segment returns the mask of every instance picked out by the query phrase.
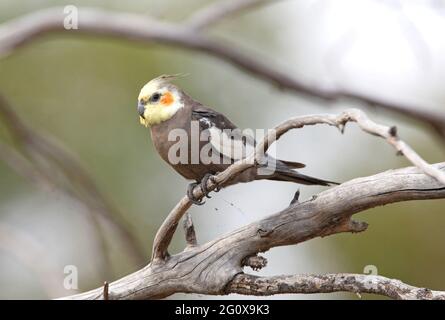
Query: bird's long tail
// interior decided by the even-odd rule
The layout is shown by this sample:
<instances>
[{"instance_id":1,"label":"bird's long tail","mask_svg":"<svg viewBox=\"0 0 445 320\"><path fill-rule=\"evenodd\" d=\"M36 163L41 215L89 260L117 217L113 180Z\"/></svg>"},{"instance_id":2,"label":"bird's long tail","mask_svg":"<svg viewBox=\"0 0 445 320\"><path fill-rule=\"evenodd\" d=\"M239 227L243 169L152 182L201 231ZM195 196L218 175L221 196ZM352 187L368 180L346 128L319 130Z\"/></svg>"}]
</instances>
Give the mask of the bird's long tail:
<instances>
[{"instance_id":1,"label":"bird's long tail","mask_svg":"<svg viewBox=\"0 0 445 320\"><path fill-rule=\"evenodd\" d=\"M273 168L273 171L270 171L270 175L259 178L280 181L287 181L307 185L321 185L323 186L338 185L339 183L331 181L320 179L302 174L294 170L293 169L306 167L302 163L279 160L269 157L269 166L263 167L266 173L269 169L267 168Z\"/></svg>"},{"instance_id":2,"label":"bird's long tail","mask_svg":"<svg viewBox=\"0 0 445 320\"><path fill-rule=\"evenodd\" d=\"M287 181L307 185L321 185L323 186L338 185L339 183L331 181L325 180L320 179L306 175L300 173L290 169L288 170L278 170L268 179L272 180L283 181Z\"/></svg>"}]
</instances>

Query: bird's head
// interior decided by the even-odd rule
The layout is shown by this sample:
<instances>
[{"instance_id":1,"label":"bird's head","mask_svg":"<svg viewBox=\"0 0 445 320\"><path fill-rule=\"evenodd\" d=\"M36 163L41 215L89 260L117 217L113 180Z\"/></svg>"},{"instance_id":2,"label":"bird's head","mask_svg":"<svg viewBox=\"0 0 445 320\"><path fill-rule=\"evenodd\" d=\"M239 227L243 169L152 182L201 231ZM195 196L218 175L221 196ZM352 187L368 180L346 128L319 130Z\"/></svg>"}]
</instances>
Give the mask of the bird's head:
<instances>
[{"instance_id":1,"label":"bird's head","mask_svg":"<svg viewBox=\"0 0 445 320\"><path fill-rule=\"evenodd\" d=\"M170 81L178 77L177 75L162 75L150 81L142 88L138 97L138 105L137 109L140 117L141 124L147 127L155 125L168 120L174 116L178 110L184 107L184 103L181 97L181 91L169 82Z\"/></svg>"}]
</instances>

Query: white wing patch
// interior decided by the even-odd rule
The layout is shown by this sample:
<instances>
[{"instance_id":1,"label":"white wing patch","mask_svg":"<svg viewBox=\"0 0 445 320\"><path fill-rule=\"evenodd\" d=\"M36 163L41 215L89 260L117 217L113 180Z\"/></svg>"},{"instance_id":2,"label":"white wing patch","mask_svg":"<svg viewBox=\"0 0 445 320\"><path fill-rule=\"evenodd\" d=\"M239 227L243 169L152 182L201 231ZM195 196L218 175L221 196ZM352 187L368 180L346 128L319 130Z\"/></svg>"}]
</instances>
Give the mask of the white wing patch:
<instances>
[{"instance_id":1,"label":"white wing patch","mask_svg":"<svg viewBox=\"0 0 445 320\"><path fill-rule=\"evenodd\" d=\"M207 128L209 128L213 125L211 121L207 118L203 117L199 119L200 122L204 124Z\"/></svg>"},{"instance_id":2,"label":"white wing patch","mask_svg":"<svg viewBox=\"0 0 445 320\"><path fill-rule=\"evenodd\" d=\"M210 134L210 142L214 149L221 154L230 159L237 160L242 159L251 154L254 150L254 145L248 142L251 139L246 139L247 143L243 143L242 137L241 135L231 134L231 130L222 130L214 126L212 126L208 129Z\"/></svg>"}]
</instances>

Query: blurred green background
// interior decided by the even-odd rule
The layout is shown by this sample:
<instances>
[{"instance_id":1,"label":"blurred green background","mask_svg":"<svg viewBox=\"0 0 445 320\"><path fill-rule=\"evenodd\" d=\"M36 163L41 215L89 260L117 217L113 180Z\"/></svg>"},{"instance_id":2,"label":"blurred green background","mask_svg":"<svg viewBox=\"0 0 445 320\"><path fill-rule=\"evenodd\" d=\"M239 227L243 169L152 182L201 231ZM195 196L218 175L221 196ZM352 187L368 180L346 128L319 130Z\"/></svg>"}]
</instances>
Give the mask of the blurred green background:
<instances>
[{"instance_id":1,"label":"blurred green background","mask_svg":"<svg viewBox=\"0 0 445 320\"><path fill-rule=\"evenodd\" d=\"M148 130L139 125L136 110L137 93L145 82L161 74L189 73L177 83L196 99L224 113L242 128L269 128L291 116L330 111L335 112L354 106L346 103L328 106L281 91L215 58L178 48L153 44L146 45L106 38L77 35L67 32L46 36L0 59L0 91L14 107L19 116L35 129L53 136L76 155L103 193L115 206L142 248L148 262L154 234L168 212L185 192L187 182L162 162L152 147ZM403 8L386 5L376 1L321 1L281 1L226 20L206 31L213 36L226 39L252 53L254 58L286 70L296 77L326 85L333 84L401 101L411 101L427 105L444 105L443 85L445 77L445 39L434 30L445 27L442 8L407 0ZM8 246L8 233L0 234L0 298L49 298L74 293L63 288L64 266L73 265L79 269L79 291L88 290L137 270L140 266L129 256L110 227L103 231L112 265L108 276L101 269L101 250L84 206L56 190L40 189L15 173L8 165L0 161L0 229L22 236L22 244ZM359 234L343 234L312 240L296 246L274 249L267 253L270 265L259 274L351 272L363 273L366 266L375 266L381 275L397 278L412 285L444 290L445 236L444 200L395 204L369 210L355 217L371 224L367 232ZM351 124L343 135L333 128L310 127L287 134L275 148L281 158L307 163L304 173L339 181L410 165L403 157L396 157L394 150L379 139L366 135ZM287 205L299 186L304 200L323 189L275 182L255 182L248 185L237 185L222 191L202 207L192 207L199 242L203 242L281 209ZM179 22L211 1L148 0L114 1L26 1L0 0L0 22L53 5L95 6L125 12L133 12ZM375 119L389 125L397 125L400 133L428 162L444 161L444 144L425 126L402 116L366 108L367 112ZM357 298L351 294L308 296L292 295L285 298ZM172 246L172 252L183 249L182 230L178 231ZM0 138L10 145L11 139L3 123L0 127ZM199 295L174 295L183 298L203 298Z\"/></svg>"}]
</instances>

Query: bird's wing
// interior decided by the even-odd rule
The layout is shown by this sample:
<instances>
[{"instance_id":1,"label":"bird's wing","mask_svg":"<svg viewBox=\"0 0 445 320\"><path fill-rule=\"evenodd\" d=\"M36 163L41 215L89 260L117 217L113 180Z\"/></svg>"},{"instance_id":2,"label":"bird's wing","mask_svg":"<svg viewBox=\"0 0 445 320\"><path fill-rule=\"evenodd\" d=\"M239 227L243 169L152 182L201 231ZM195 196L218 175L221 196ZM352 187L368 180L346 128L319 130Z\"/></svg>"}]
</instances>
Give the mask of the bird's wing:
<instances>
[{"instance_id":1,"label":"bird's wing","mask_svg":"<svg viewBox=\"0 0 445 320\"><path fill-rule=\"evenodd\" d=\"M235 125L224 115L209 108L199 105L195 105L192 109L192 120L199 121L200 129L201 131L208 130L210 137L210 142L214 150L225 157L231 159L232 162L242 159L251 154L255 151L256 142L253 136L255 132L247 130L242 131ZM266 161L264 165L273 166L278 169L286 169L286 170L306 167L303 163L279 160L278 160L266 154Z\"/></svg>"},{"instance_id":2,"label":"bird's wing","mask_svg":"<svg viewBox=\"0 0 445 320\"><path fill-rule=\"evenodd\" d=\"M209 108L199 105L192 108L192 120L199 121L200 129L203 131L208 130L209 135L209 139L213 149L221 155L231 160L231 162L239 160L250 154L255 149L255 141L252 135L248 132L242 131L235 125L224 115Z\"/></svg>"},{"instance_id":3,"label":"bird's wing","mask_svg":"<svg viewBox=\"0 0 445 320\"><path fill-rule=\"evenodd\" d=\"M230 121L227 117L220 113L214 110L204 106L200 105L195 105L192 109L192 120L196 120L201 122L208 127L208 126L212 125L217 127L220 129L237 129L237 126Z\"/></svg>"}]
</instances>

